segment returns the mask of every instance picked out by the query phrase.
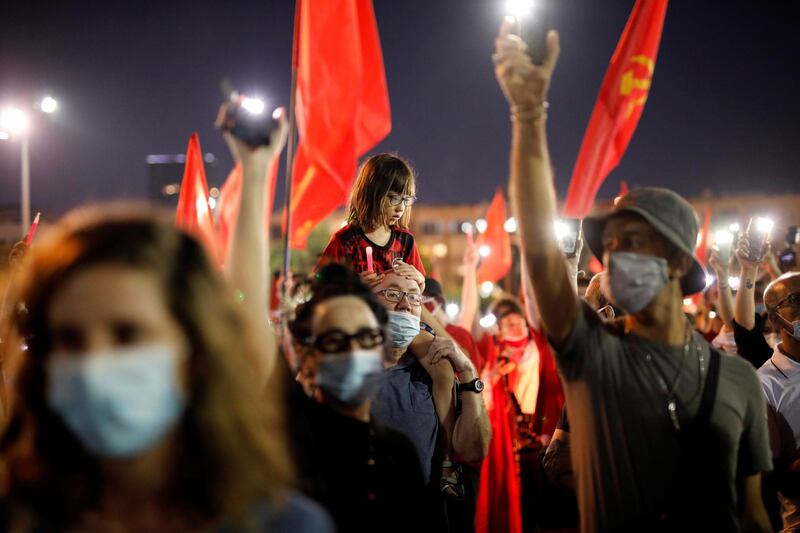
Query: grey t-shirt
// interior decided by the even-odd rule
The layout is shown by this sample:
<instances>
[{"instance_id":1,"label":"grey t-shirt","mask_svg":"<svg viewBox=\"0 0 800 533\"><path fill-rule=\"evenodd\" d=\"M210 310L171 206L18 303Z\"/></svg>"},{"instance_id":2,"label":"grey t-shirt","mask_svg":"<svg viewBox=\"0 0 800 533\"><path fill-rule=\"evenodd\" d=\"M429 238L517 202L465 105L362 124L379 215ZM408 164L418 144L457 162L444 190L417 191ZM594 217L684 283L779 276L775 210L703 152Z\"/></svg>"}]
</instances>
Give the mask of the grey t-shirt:
<instances>
[{"instance_id":1,"label":"grey t-shirt","mask_svg":"<svg viewBox=\"0 0 800 533\"><path fill-rule=\"evenodd\" d=\"M658 381L659 374L669 387L680 371L676 389L679 419L682 428L687 428L697 412L702 395L699 356L702 352L706 370L710 360L710 347L696 332L687 356L684 350L616 331L602 322L593 309L582 303L579 316L570 335L557 354L558 367L563 379L570 420L573 465L577 480L582 532L624 529L639 521L660 515L668 504L670 495L682 488L673 486L680 450L679 440L667 408L668 399ZM718 497L722 508L706 510L719 518L717 531L738 531L736 479L771 469L765 401L753 366L739 357L722 355L720 363L719 383L710 421L711 438L719 446L707 458L709 469L720 476L717 485L724 487Z\"/></svg>"}]
</instances>

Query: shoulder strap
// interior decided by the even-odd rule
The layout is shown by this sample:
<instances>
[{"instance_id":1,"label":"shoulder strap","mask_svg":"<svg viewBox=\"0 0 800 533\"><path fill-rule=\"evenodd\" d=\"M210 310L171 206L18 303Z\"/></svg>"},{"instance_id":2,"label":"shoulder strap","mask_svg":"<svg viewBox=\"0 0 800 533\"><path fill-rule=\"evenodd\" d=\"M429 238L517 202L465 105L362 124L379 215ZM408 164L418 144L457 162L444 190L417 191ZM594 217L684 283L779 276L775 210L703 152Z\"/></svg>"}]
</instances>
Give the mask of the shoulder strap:
<instances>
[{"instance_id":1,"label":"shoulder strap","mask_svg":"<svg viewBox=\"0 0 800 533\"><path fill-rule=\"evenodd\" d=\"M700 405L693 424L695 430L704 430L709 424L718 386L720 370L720 354L716 349L710 348L710 362Z\"/></svg>"}]
</instances>

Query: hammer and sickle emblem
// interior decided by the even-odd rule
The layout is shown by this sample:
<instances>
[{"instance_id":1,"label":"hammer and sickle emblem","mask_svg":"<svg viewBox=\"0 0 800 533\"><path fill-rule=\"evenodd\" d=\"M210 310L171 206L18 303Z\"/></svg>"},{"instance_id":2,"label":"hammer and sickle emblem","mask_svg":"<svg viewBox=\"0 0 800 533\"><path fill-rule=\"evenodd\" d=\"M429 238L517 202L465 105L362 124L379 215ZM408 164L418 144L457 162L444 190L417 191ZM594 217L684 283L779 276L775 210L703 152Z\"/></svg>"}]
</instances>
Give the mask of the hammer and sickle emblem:
<instances>
[{"instance_id":1,"label":"hammer and sickle emblem","mask_svg":"<svg viewBox=\"0 0 800 533\"><path fill-rule=\"evenodd\" d=\"M635 91L643 91L643 94L634 97L628 102L628 106L626 112L626 119L630 117L636 107L644 105L647 99L649 89L651 85L651 81L654 70L654 61L648 57L643 55L638 55L631 58L631 63L635 65L642 65L647 71L646 77L637 78L633 67L626 71L622 76L620 84L620 94L623 96L629 96Z\"/></svg>"}]
</instances>

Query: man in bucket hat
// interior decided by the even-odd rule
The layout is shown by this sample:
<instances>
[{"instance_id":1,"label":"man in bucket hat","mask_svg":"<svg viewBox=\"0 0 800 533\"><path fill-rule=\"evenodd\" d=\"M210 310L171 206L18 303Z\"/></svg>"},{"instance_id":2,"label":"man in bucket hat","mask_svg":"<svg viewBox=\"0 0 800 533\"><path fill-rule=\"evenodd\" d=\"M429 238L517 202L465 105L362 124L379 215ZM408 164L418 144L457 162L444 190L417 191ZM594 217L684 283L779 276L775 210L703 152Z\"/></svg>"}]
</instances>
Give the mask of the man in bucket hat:
<instances>
[{"instance_id":1,"label":"man in bucket hat","mask_svg":"<svg viewBox=\"0 0 800 533\"><path fill-rule=\"evenodd\" d=\"M555 348L570 415L572 452L582 531L770 531L760 492L760 473L771 468L764 398L752 366L740 358L723 356L708 345L687 320L682 311L683 298L704 288L706 276L693 254L698 230L697 216L686 201L670 190L651 188L635 190L618 202L612 212L585 220L584 231L590 250L602 259L608 274L603 290L610 302L627 313L621 327L611 327L576 296L552 228L556 207L546 135L547 93L558 53L558 38L554 31L548 37L548 54L542 66L532 65L521 40L509 34L510 24L506 21L497 40L494 60L498 82L511 107L512 141L510 168L510 195L517 220L522 252L546 332Z\"/></svg>"}]
</instances>

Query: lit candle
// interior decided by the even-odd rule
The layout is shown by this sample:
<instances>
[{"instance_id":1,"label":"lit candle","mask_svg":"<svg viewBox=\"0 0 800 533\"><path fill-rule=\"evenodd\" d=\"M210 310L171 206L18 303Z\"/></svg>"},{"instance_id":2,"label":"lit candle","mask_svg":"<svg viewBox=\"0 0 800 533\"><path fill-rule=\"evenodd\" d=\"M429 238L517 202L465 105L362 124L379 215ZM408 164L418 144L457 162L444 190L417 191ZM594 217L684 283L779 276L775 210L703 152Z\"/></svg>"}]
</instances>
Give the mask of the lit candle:
<instances>
[{"instance_id":1,"label":"lit candle","mask_svg":"<svg viewBox=\"0 0 800 533\"><path fill-rule=\"evenodd\" d=\"M367 246L366 249L367 267L367 271L373 271L373 250L371 246Z\"/></svg>"}]
</instances>

